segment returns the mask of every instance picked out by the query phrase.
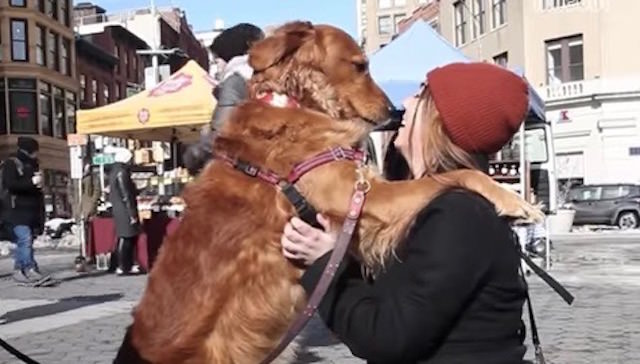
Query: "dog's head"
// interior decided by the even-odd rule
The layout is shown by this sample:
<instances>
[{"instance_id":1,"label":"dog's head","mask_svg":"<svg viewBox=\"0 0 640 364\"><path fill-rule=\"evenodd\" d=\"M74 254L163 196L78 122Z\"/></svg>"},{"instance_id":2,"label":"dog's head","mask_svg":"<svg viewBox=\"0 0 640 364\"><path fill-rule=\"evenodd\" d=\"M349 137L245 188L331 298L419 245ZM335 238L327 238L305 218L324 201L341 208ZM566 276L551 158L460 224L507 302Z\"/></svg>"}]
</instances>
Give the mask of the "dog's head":
<instances>
[{"instance_id":1,"label":"dog's head","mask_svg":"<svg viewBox=\"0 0 640 364\"><path fill-rule=\"evenodd\" d=\"M343 120L359 120L369 123L371 128L388 121L394 108L382 90L375 83L368 72L368 60L356 42L344 31L329 25L313 25L308 22L291 22L277 29L268 37L254 45L249 52L249 61L254 70L254 76L250 83L250 91L253 98L260 92L272 91L286 94L294 98L304 106L327 114L336 119Z\"/></svg>"}]
</instances>

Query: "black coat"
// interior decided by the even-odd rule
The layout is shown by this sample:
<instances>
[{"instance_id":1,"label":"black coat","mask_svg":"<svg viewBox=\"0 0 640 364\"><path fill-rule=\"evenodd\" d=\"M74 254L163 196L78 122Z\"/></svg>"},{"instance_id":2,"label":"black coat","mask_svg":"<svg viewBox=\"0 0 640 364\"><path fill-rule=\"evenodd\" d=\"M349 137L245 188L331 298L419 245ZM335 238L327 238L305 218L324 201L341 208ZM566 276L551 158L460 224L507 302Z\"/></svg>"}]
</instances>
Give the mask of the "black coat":
<instances>
[{"instance_id":1,"label":"black coat","mask_svg":"<svg viewBox=\"0 0 640 364\"><path fill-rule=\"evenodd\" d=\"M8 201L3 201L3 218L8 224L13 226L20 225L26 225L34 229L36 234L43 232L45 216L43 191L32 183L32 178L35 172L39 170L39 165L37 160L35 160L21 152L14 156L22 162L22 176L18 171L16 164L13 159L9 158L6 160L2 175L3 179L3 185L7 190L9 194Z\"/></svg>"},{"instance_id":2,"label":"black coat","mask_svg":"<svg viewBox=\"0 0 640 364\"><path fill-rule=\"evenodd\" d=\"M352 260L344 262L319 308L320 315L329 327L349 347L353 354L374 363L411 364L415 363L444 364L470 364L481 363L504 364L522 364L526 349L523 344L524 326L521 318L525 295L524 281L518 272L520 262L508 223L497 216L492 205L481 197L470 193L451 191L433 200L419 215L408 237L398 250L399 261L393 260L371 285L362 279L359 265ZM326 254L307 270L302 278L303 287L311 293L328 259Z\"/></svg>"},{"instance_id":3,"label":"black coat","mask_svg":"<svg viewBox=\"0 0 640 364\"><path fill-rule=\"evenodd\" d=\"M140 227L137 203L137 189L131 177L130 171L127 165L120 163L114 163L111 167L109 178L110 193L109 196L112 207L112 212L116 228L116 234L118 238L135 237L140 233Z\"/></svg>"},{"instance_id":4,"label":"black coat","mask_svg":"<svg viewBox=\"0 0 640 364\"><path fill-rule=\"evenodd\" d=\"M198 142L187 149L183 156L183 161L186 167L192 175L197 175L211 157L213 139L215 132L221 128L223 123L230 117L231 113L239 103L243 102L247 97L247 85L246 81L241 75L236 73L230 76L219 84L214 91L214 96L217 101L217 105L211 120L209 130L201 136Z\"/></svg>"}]
</instances>

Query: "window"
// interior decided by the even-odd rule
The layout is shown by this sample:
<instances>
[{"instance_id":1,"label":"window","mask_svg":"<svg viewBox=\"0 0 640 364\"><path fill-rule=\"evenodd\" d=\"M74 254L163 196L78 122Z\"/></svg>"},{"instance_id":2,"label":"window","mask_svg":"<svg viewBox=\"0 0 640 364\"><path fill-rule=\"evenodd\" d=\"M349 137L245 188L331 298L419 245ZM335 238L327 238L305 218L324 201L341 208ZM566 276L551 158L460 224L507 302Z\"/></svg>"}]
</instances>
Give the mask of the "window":
<instances>
[{"instance_id":1,"label":"window","mask_svg":"<svg viewBox=\"0 0 640 364\"><path fill-rule=\"evenodd\" d=\"M26 0L10 0L10 5L13 7L26 7Z\"/></svg>"},{"instance_id":2,"label":"window","mask_svg":"<svg viewBox=\"0 0 640 364\"><path fill-rule=\"evenodd\" d=\"M630 147L629 150L629 155L632 156L640 156L640 147Z\"/></svg>"},{"instance_id":3,"label":"window","mask_svg":"<svg viewBox=\"0 0 640 364\"><path fill-rule=\"evenodd\" d=\"M387 8L391 8L392 6L392 0L378 0L378 8L383 9Z\"/></svg>"},{"instance_id":4,"label":"window","mask_svg":"<svg viewBox=\"0 0 640 364\"><path fill-rule=\"evenodd\" d=\"M93 79L92 78L91 85L91 101L93 105L93 106L97 106L97 101L98 87L97 80Z\"/></svg>"},{"instance_id":5,"label":"window","mask_svg":"<svg viewBox=\"0 0 640 364\"><path fill-rule=\"evenodd\" d=\"M47 0L38 0L38 8L41 13L45 13L45 1Z\"/></svg>"},{"instance_id":6,"label":"window","mask_svg":"<svg viewBox=\"0 0 640 364\"><path fill-rule=\"evenodd\" d=\"M398 32L399 30L399 24L406 16L406 14L402 13L394 15L394 34Z\"/></svg>"},{"instance_id":7,"label":"window","mask_svg":"<svg viewBox=\"0 0 640 364\"><path fill-rule=\"evenodd\" d=\"M508 52L504 52L494 57L493 58L494 63L503 67L507 68L508 66Z\"/></svg>"},{"instance_id":8,"label":"window","mask_svg":"<svg viewBox=\"0 0 640 364\"><path fill-rule=\"evenodd\" d=\"M52 18L57 20L58 18L58 4L57 0L45 0L45 13Z\"/></svg>"},{"instance_id":9,"label":"window","mask_svg":"<svg viewBox=\"0 0 640 364\"><path fill-rule=\"evenodd\" d=\"M466 5L464 0L454 3L455 29L455 36L456 46L463 45L467 40L467 35L466 31L467 29L467 21L465 17L465 7Z\"/></svg>"},{"instance_id":10,"label":"window","mask_svg":"<svg viewBox=\"0 0 640 364\"><path fill-rule=\"evenodd\" d=\"M48 35L47 44L49 51L48 64L49 68L58 71L60 70L60 63L58 45L59 40L59 36L55 33L49 32Z\"/></svg>"},{"instance_id":11,"label":"window","mask_svg":"<svg viewBox=\"0 0 640 364\"><path fill-rule=\"evenodd\" d=\"M630 191L630 190L629 186L605 186L602 191L602 197L600 197L604 200L609 199L617 199L629 195Z\"/></svg>"},{"instance_id":12,"label":"window","mask_svg":"<svg viewBox=\"0 0 640 364\"><path fill-rule=\"evenodd\" d=\"M406 0L394 0L394 5L397 7L402 7L406 6Z\"/></svg>"},{"instance_id":13,"label":"window","mask_svg":"<svg viewBox=\"0 0 640 364\"><path fill-rule=\"evenodd\" d=\"M28 62L28 50L27 41L28 37L27 32L27 24L26 20L11 19L11 26L12 60L15 61Z\"/></svg>"},{"instance_id":14,"label":"window","mask_svg":"<svg viewBox=\"0 0 640 364\"><path fill-rule=\"evenodd\" d=\"M114 88L114 101L116 101L120 100L121 94L121 86L120 82L116 82Z\"/></svg>"},{"instance_id":15,"label":"window","mask_svg":"<svg viewBox=\"0 0 640 364\"><path fill-rule=\"evenodd\" d=\"M115 73L118 74L120 73L120 61L121 63L120 56L120 50L118 45L114 46L114 54L117 59L115 67Z\"/></svg>"},{"instance_id":16,"label":"window","mask_svg":"<svg viewBox=\"0 0 640 364\"><path fill-rule=\"evenodd\" d=\"M492 0L492 25L494 29L506 23L507 21L507 7L506 0Z\"/></svg>"},{"instance_id":17,"label":"window","mask_svg":"<svg viewBox=\"0 0 640 364\"><path fill-rule=\"evenodd\" d=\"M36 25L36 58L37 64L43 66L47 66L46 55L46 29L40 25Z\"/></svg>"},{"instance_id":18,"label":"window","mask_svg":"<svg viewBox=\"0 0 640 364\"><path fill-rule=\"evenodd\" d=\"M581 3L581 0L542 0L544 9L548 9L555 8L577 5Z\"/></svg>"},{"instance_id":19,"label":"window","mask_svg":"<svg viewBox=\"0 0 640 364\"><path fill-rule=\"evenodd\" d=\"M66 105L67 109L66 113L67 121L67 133L76 133L76 96L74 93L67 91L66 94Z\"/></svg>"},{"instance_id":20,"label":"window","mask_svg":"<svg viewBox=\"0 0 640 364\"><path fill-rule=\"evenodd\" d=\"M546 42L547 56L547 83L550 84L579 81L584 79L583 41L582 35L579 35Z\"/></svg>"},{"instance_id":21,"label":"window","mask_svg":"<svg viewBox=\"0 0 640 364\"><path fill-rule=\"evenodd\" d=\"M43 135L53 136L53 124L52 126L53 119L52 115L51 90L51 85L43 82L40 83L39 92L40 118L40 123Z\"/></svg>"},{"instance_id":22,"label":"window","mask_svg":"<svg viewBox=\"0 0 640 364\"><path fill-rule=\"evenodd\" d=\"M36 81L33 79L8 79L9 93L9 100L11 132L17 134L38 134L37 112Z\"/></svg>"},{"instance_id":23,"label":"window","mask_svg":"<svg viewBox=\"0 0 640 364\"><path fill-rule=\"evenodd\" d=\"M54 109L53 136L57 138L66 139L66 109L65 104L64 91L58 87L54 87Z\"/></svg>"},{"instance_id":24,"label":"window","mask_svg":"<svg viewBox=\"0 0 640 364\"><path fill-rule=\"evenodd\" d=\"M110 103L111 99L110 98L110 85L106 83L103 83L103 97L104 103L105 105Z\"/></svg>"},{"instance_id":25,"label":"window","mask_svg":"<svg viewBox=\"0 0 640 364\"><path fill-rule=\"evenodd\" d=\"M62 0L61 2L60 9L61 19L63 20L63 24L67 26L71 25L70 24L70 15L68 3L69 0Z\"/></svg>"},{"instance_id":26,"label":"window","mask_svg":"<svg viewBox=\"0 0 640 364\"><path fill-rule=\"evenodd\" d=\"M391 16L382 16L378 17L378 33L382 35L387 35L391 34L393 30L393 26L391 18Z\"/></svg>"},{"instance_id":27,"label":"window","mask_svg":"<svg viewBox=\"0 0 640 364\"><path fill-rule=\"evenodd\" d=\"M61 43L62 47L60 48L62 49L61 56L61 70L63 74L71 76L72 75L71 64L70 58L71 44L70 40L66 39L63 39Z\"/></svg>"},{"instance_id":28,"label":"window","mask_svg":"<svg viewBox=\"0 0 640 364\"><path fill-rule=\"evenodd\" d=\"M7 134L7 120L6 99L5 86L5 82L4 78L0 78L0 134Z\"/></svg>"},{"instance_id":29,"label":"window","mask_svg":"<svg viewBox=\"0 0 640 364\"><path fill-rule=\"evenodd\" d=\"M81 74L79 80L80 78L80 99L81 101L85 101L86 99L86 86L87 88L86 81L86 76L83 74Z\"/></svg>"},{"instance_id":30,"label":"window","mask_svg":"<svg viewBox=\"0 0 640 364\"><path fill-rule=\"evenodd\" d=\"M129 63L129 59L127 50L125 48L123 51L123 60L125 72L124 72L127 79L130 77Z\"/></svg>"},{"instance_id":31,"label":"window","mask_svg":"<svg viewBox=\"0 0 640 364\"><path fill-rule=\"evenodd\" d=\"M473 37L474 39L485 33L485 17L484 0L472 0L472 15Z\"/></svg>"},{"instance_id":32,"label":"window","mask_svg":"<svg viewBox=\"0 0 640 364\"><path fill-rule=\"evenodd\" d=\"M569 201L576 201L578 202L583 201L587 201L600 200L602 193L602 187L596 186L591 187L582 187L576 188L571 190L569 194Z\"/></svg>"}]
</instances>

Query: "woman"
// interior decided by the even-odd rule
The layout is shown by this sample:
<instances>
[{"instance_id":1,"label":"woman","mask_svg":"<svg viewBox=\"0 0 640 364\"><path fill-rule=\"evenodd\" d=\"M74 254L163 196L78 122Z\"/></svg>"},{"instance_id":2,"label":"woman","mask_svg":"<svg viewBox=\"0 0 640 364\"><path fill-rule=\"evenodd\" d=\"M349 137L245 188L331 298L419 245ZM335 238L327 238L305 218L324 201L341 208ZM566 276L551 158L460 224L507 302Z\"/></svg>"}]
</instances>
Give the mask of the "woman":
<instances>
[{"instance_id":1,"label":"woman","mask_svg":"<svg viewBox=\"0 0 640 364\"><path fill-rule=\"evenodd\" d=\"M371 283L363 280L359 263L347 257L319 308L319 313L328 326L356 355L373 363L480 363L507 364L522 363L526 349L523 344L524 328L521 318L526 288L518 272L519 260L509 224L495 213L493 206L482 197L465 191L449 191L434 199L416 218L414 226L396 252L396 257L387 263ZM474 155L482 156L497 152L517 131L528 109L527 83L513 73L492 64L450 64L427 74L427 85L417 96L406 100L405 123L394 142L408 168L394 177L415 178L463 168L478 168ZM282 240L283 253L287 258L305 262L309 266L300 281L308 294L313 290L335 244L337 234L314 229L295 217L286 225ZM329 232L330 223L320 215L319 220Z\"/></svg>"},{"instance_id":2,"label":"woman","mask_svg":"<svg viewBox=\"0 0 640 364\"><path fill-rule=\"evenodd\" d=\"M198 143L188 148L183 158L186 167L192 175L196 175L206 163L211 155L212 134L221 127L222 123L228 118L230 112L234 109L235 105L245 100L247 96L246 82L253 75L253 70L248 63L248 51L252 44L264 38L265 34L261 29L254 25L246 23L241 23L225 30L216 37L210 48L211 52L215 55L217 64L219 69L216 77L221 82L214 90L214 96L218 102L210 124L210 129L205 131Z\"/></svg>"},{"instance_id":3,"label":"woman","mask_svg":"<svg viewBox=\"0 0 640 364\"><path fill-rule=\"evenodd\" d=\"M121 275L135 274L139 273L139 267L134 264L134 258L137 239L141 229L138 212L137 199L137 189L131 177L129 165L133 156L132 152L126 148L116 148L114 158L115 163L111 166L111 170L109 176L110 198L116 230L117 242L117 265L116 274Z\"/></svg>"}]
</instances>

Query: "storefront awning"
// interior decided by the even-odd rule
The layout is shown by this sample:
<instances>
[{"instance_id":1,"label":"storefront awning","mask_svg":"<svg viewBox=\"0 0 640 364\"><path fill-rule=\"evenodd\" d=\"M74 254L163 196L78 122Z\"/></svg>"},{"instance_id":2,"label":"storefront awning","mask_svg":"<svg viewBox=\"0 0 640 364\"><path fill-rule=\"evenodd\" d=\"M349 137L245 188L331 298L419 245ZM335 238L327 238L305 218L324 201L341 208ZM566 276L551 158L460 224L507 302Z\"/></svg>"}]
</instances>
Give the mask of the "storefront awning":
<instances>
[{"instance_id":1,"label":"storefront awning","mask_svg":"<svg viewBox=\"0 0 640 364\"><path fill-rule=\"evenodd\" d=\"M155 87L115 103L98 108L86 110L78 110L77 115L77 132L81 134L94 134L147 141L170 141L176 138L181 141L187 141L196 139L202 126L210 121L216 102L212 94L214 83L209 74L194 61L192 60L168 79L162 82Z\"/></svg>"}]
</instances>

